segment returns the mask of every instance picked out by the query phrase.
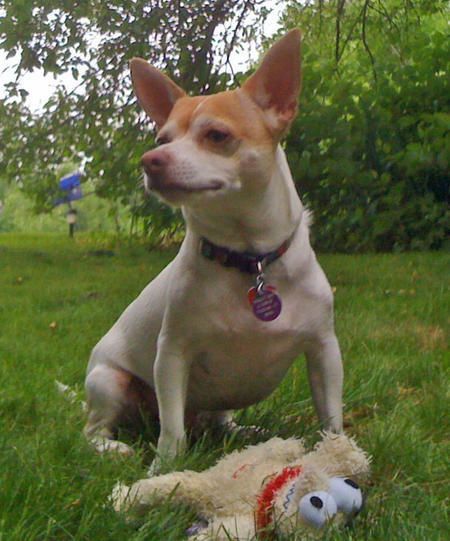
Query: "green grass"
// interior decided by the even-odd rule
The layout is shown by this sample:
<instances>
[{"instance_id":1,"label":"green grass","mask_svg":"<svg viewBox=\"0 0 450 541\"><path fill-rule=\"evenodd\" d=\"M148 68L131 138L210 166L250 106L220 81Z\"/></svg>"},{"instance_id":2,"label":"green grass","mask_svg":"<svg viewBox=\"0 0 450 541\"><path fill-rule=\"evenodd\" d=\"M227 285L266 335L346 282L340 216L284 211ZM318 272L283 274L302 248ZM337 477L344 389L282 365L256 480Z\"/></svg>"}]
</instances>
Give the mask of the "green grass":
<instances>
[{"instance_id":1,"label":"green grass","mask_svg":"<svg viewBox=\"0 0 450 541\"><path fill-rule=\"evenodd\" d=\"M54 390L55 378L81 389L90 349L149 280L172 258L173 252L148 252L141 246L112 245L111 241L80 236L73 243L61 236L0 234L0 541L115 540L139 541L180 540L193 517L191 511L168 504L151 512L143 526L127 522L104 504L116 480L133 481L145 475L145 463L150 457L149 444L141 441L137 457L125 459L94 455L81 435L84 418L79 408L64 401ZM320 260L336 290L336 325L345 361L345 416L347 429L374 458L366 511L358 517L352 529L324 533L324 540L449 540L448 511L449 462L448 397L449 368L446 331L449 322L448 255L441 253L388 255L322 256ZM317 425L312 409L303 363L297 362L279 389L266 401L241 414L241 421L265 426L275 435L304 435L310 442L315 440ZM223 452L246 444L238 439L216 441L205 437L178 466L201 469L211 464ZM114 249L115 257L92 255L92 250L103 248Z\"/></svg>"}]
</instances>

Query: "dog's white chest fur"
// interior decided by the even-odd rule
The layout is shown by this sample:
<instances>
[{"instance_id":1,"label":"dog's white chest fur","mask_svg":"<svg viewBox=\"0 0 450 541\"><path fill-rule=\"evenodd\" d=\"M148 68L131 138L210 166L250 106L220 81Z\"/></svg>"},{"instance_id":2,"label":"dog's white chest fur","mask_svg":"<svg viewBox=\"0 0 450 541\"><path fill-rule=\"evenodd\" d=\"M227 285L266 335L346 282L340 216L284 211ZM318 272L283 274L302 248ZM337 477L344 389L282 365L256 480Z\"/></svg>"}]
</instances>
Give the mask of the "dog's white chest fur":
<instances>
[{"instance_id":1,"label":"dog's white chest fur","mask_svg":"<svg viewBox=\"0 0 450 541\"><path fill-rule=\"evenodd\" d=\"M298 338L288 331L256 332L253 327L249 326L250 336L235 332L221 333L210 333L209 340L216 345L204 350L194 351L189 383L188 404L197 410L225 410L245 407L261 400L273 391L285 374L298 352Z\"/></svg>"},{"instance_id":2,"label":"dog's white chest fur","mask_svg":"<svg viewBox=\"0 0 450 541\"><path fill-rule=\"evenodd\" d=\"M247 290L254 284L254 277L244 275L233 269L215 268L215 277L205 289L204 294L211 300L206 312L191 316L190 321L192 341L187 346L191 363L188 398L194 408L202 409L233 409L247 406L264 398L275 389L307 341L315 332L315 320L320 317L315 289L308 285L308 277L304 282L295 272L295 254L286 254L286 260L273 263L272 269L268 268L266 274L267 280L276 287L282 301L282 309L278 318L269 322L263 322L256 318L247 297ZM290 277L285 262L291 262L294 266L294 274ZM197 310L204 301L197 306L194 299L191 314L198 314ZM320 295L326 296L328 283L324 282ZM205 262L203 266L209 269L218 263ZM300 233L296 243L300 242ZM316 265L314 257L311 262Z\"/></svg>"},{"instance_id":3,"label":"dog's white chest fur","mask_svg":"<svg viewBox=\"0 0 450 541\"><path fill-rule=\"evenodd\" d=\"M308 241L307 224L302 221L286 254L266 268L266 280L275 287L282 300L282 311L275 321L263 322L256 318L247 297L247 290L254 285L255 277L205 259L198 252L198 238L189 235L175 260L141 294L127 309L102 341L103 349L107 349L116 364L141 378L153 387L158 345L165 341L182 354L184 369L188 370L189 376L186 407L196 410L219 410L240 408L255 403L269 395L277 386L295 359L307 346L310 340L316 340L322 331L332 326L331 313L332 296L329 284L317 261Z\"/></svg>"},{"instance_id":4,"label":"dog's white chest fur","mask_svg":"<svg viewBox=\"0 0 450 541\"><path fill-rule=\"evenodd\" d=\"M191 365L188 396L188 402L192 402L192 408L203 410L230 409L244 407L263 399L277 386L298 353L300 337L299 329L300 317L295 320L291 316L291 301L286 297L281 314L276 320L269 322L262 322L255 317L247 298L247 286L245 277L234 281L240 282L238 288L223 295L217 294L216 305L209 310L207 320L193 331L195 338L187 346Z\"/></svg>"}]
</instances>

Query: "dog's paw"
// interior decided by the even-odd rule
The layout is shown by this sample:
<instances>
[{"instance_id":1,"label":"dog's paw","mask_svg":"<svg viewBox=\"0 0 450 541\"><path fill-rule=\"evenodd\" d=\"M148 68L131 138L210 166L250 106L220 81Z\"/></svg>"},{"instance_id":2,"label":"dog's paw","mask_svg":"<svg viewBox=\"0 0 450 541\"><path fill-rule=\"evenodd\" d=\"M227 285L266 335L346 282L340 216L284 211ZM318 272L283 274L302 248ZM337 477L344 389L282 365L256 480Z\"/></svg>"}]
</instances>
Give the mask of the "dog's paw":
<instances>
[{"instance_id":1,"label":"dog's paw","mask_svg":"<svg viewBox=\"0 0 450 541\"><path fill-rule=\"evenodd\" d=\"M123 456L133 456L135 452L132 447L122 442L115 440L111 440L107 438L103 437L95 437L90 441L96 451L101 454L106 453L110 453L117 454Z\"/></svg>"},{"instance_id":2,"label":"dog's paw","mask_svg":"<svg viewBox=\"0 0 450 541\"><path fill-rule=\"evenodd\" d=\"M157 476L161 473L162 469L162 462L160 457L155 457L149 467L147 471L147 477L151 478Z\"/></svg>"}]
</instances>

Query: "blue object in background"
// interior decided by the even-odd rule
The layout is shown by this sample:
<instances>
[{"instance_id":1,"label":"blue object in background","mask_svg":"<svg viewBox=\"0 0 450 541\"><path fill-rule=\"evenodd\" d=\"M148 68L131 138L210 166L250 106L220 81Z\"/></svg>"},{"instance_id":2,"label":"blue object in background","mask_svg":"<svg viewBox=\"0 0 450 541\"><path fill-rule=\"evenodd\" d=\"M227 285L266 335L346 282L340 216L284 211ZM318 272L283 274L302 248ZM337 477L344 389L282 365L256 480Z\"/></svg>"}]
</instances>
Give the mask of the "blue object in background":
<instances>
[{"instance_id":1,"label":"blue object in background","mask_svg":"<svg viewBox=\"0 0 450 541\"><path fill-rule=\"evenodd\" d=\"M59 188L65 192L64 196L59 198L54 201L54 205L57 206L62 204L69 203L73 201L81 199L83 196L81 185L81 176L82 176L80 172L73 172L68 175L64 176L59 182Z\"/></svg>"},{"instance_id":2,"label":"blue object in background","mask_svg":"<svg viewBox=\"0 0 450 541\"><path fill-rule=\"evenodd\" d=\"M69 191L71 192L68 192L67 197L68 201L72 201L80 199L83 197L81 186L76 186Z\"/></svg>"},{"instance_id":3,"label":"blue object in background","mask_svg":"<svg viewBox=\"0 0 450 541\"><path fill-rule=\"evenodd\" d=\"M61 189L67 191L72 190L77 187L80 186L81 180L81 173L79 172L74 172L65 176L59 181L59 185ZM79 196L78 199L80 198Z\"/></svg>"}]
</instances>

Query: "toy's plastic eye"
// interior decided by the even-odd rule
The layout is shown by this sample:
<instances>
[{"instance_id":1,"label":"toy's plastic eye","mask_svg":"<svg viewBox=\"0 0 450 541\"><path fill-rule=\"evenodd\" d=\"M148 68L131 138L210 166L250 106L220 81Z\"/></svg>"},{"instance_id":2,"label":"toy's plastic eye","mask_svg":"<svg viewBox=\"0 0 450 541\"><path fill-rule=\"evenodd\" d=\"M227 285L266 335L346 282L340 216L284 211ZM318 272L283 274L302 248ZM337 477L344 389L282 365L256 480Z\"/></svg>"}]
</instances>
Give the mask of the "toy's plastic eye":
<instances>
[{"instance_id":1,"label":"toy's plastic eye","mask_svg":"<svg viewBox=\"0 0 450 541\"><path fill-rule=\"evenodd\" d=\"M363 502L362 493L357 483L349 478L332 478L330 482L329 491L336 502L338 511L348 514L354 514L360 511Z\"/></svg>"},{"instance_id":2,"label":"toy's plastic eye","mask_svg":"<svg viewBox=\"0 0 450 541\"><path fill-rule=\"evenodd\" d=\"M320 528L324 526L327 521L337 513L337 506L333 497L328 493L324 491L317 491L306 494L300 501L298 507L300 515L307 523L316 528Z\"/></svg>"}]
</instances>

